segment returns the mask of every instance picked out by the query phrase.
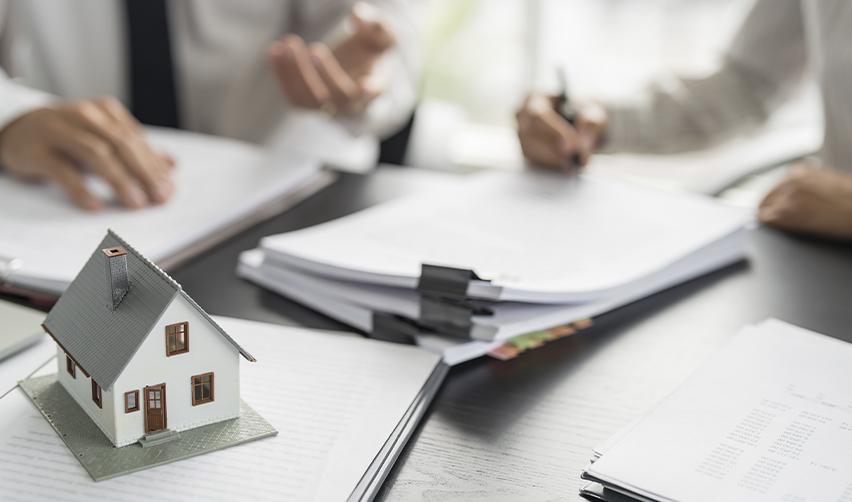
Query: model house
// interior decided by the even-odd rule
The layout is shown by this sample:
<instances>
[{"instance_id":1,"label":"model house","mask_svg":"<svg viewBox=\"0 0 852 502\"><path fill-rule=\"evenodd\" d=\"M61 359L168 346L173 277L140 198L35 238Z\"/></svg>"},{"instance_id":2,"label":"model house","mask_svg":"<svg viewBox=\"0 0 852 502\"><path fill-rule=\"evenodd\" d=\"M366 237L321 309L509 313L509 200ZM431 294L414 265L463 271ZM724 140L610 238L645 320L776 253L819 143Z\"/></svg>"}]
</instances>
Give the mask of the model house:
<instances>
[{"instance_id":1,"label":"model house","mask_svg":"<svg viewBox=\"0 0 852 502\"><path fill-rule=\"evenodd\" d=\"M48 315L43 326L58 345L58 381L115 446L123 446L171 431L181 431L238 417L240 413L239 356L254 362L253 357L242 348L188 296L173 279L110 231Z\"/></svg>"}]
</instances>

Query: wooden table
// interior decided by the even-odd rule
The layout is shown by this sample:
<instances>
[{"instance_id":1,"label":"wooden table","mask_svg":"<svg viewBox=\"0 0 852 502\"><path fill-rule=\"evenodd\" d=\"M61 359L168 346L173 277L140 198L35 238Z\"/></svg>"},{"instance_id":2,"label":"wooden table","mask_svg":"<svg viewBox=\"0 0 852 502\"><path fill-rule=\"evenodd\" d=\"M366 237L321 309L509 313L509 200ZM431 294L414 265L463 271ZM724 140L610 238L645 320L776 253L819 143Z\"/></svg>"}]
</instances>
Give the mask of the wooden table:
<instances>
[{"instance_id":1,"label":"wooden table","mask_svg":"<svg viewBox=\"0 0 852 502\"><path fill-rule=\"evenodd\" d=\"M593 328L506 363L484 358L454 368L429 412L379 494L385 500L578 500L579 477L594 446L667 395L699 364L744 324L772 316L852 342L852 246L791 237L761 228L751 233L749 262L736 265L638 302L598 319ZM346 175L330 187L286 213L253 228L184 265L173 275L209 313L319 328L346 329L340 324L234 276L238 252L255 246L262 236L319 223L413 190L432 181L432 176L411 169L385 169L371 176Z\"/></svg>"}]
</instances>

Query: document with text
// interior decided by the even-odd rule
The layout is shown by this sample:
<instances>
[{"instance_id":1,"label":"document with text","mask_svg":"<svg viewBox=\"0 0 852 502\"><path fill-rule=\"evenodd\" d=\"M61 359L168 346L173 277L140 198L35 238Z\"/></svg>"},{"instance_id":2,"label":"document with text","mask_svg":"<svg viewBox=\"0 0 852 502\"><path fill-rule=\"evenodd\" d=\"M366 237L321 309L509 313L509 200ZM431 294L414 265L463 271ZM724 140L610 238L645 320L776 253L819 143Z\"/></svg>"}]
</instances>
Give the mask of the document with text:
<instances>
[{"instance_id":1,"label":"document with text","mask_svg":"<svg viewBox=\"0 0 852 502\"><path fill-rule=\"evenodd\" d=\"M825 336L776 320L769 320L743 330L664 401L608 447L587 470L585 476L610 488L647 500L676 501L852 501L852 344Z\"/></svg>"},{"instance_id":2,"label":"document with text","mask_svg":"<svg viewBox=\"0 0 852 502\"><path fill-rule=\"evenodd\" d=\"M468 296L489 300L540 303L566 303L592 301L619 294L638 282L652 280L674 263L705 258L710 246L722 242L744 254L741 229L752 219L750 213L702 196L658 190L586 174L579 177L529 171L517 173L488 173L473 175L447 189L429 191L389 202L327 223L262 239L261 246L272 262L339 279L406 288L415 288L424 264L473 269L485 281L471 281Z\"/></svg>"}]
</instances>

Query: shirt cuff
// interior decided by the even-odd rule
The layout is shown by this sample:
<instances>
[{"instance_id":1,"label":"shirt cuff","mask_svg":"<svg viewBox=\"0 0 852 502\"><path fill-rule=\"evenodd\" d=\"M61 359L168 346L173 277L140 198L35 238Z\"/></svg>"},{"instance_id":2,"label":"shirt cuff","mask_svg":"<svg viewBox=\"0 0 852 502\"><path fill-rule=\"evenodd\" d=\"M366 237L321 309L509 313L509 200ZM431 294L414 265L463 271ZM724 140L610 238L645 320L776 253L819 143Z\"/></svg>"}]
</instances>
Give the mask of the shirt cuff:
<instances>
[{"instance_id":1,"label":"shirt cuff","mask_svg":"<svg viewBox=\"0 0 852 502\"><path fill-rule=\"evenodd\" d=\"M606 105L607 123L603 139L598 150L603 153L609 153L638 150L641 146L641 120L639 108L626 105Z\"/></svg>"},{"instance_id":2,"label":"shirt cuff","mask_svg":"<svg viewBox=\"0 0 852 502\"><path fill-rule=\"evenodd\" d=\"M0 132L12 122L23 115L34 110L45 106L53 102L56 98L51 94L24 86L0 77Z\"/></svg>"}]
</instances>

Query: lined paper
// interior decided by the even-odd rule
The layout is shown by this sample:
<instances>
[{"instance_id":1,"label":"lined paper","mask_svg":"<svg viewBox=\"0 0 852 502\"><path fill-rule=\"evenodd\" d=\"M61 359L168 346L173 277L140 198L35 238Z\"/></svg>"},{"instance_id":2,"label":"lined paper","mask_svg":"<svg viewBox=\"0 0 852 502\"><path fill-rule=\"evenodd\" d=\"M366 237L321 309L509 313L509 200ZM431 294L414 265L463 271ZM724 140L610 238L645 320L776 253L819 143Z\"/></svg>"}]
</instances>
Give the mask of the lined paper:
<instances>
[{"instance_id":1,"label":"lined paper","mask_svg":"<svg viewBox=\"0 0 852 502\"><path fill-rule=\"evenodd\" d=\"M279 435L95 484L20 390L0 399L0 499L6 501L61 500L84 502L97 498L120 501L179 500L228 501L241 500L344 500L354 488L441 358L415 347L378 342L343 334L332 334L226 318L216 318L223 328L258 358L258 363L241 362L241 397L278 429Z\"/></svg>"}]
</instances>

